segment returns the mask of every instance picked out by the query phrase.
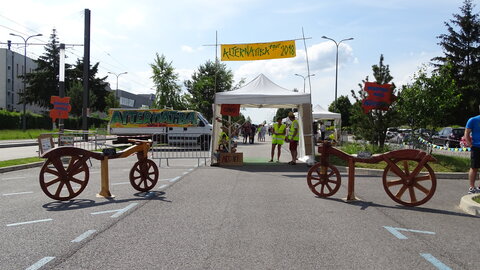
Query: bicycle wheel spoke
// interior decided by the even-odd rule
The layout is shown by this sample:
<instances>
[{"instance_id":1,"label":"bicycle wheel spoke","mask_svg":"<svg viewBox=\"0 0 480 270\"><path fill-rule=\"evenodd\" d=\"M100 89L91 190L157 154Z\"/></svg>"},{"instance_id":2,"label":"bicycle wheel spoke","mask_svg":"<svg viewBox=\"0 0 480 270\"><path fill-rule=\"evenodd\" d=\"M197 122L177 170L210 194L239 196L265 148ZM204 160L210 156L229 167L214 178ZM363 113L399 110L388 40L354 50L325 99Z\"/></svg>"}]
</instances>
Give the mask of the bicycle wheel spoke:
<instances>
[{"instance_id":1,"label":"bicycle wheel spoke","mask_svg":"<svg viewBox=\"0 0 480 270\"><path fill-rule=\"evenodd\" d=\"M415 183L414 186L415 187L424 193L427 194L431 191L418 183Z\"/></svg>"},{"instance_id":2,"label":"bicycle wheel spoke","mask_svg":"<svg viewBox=\"0 0 480 270\"><path fill-rule=\"evenodd\" d=\"M415 181L419 182L417 181L424 181L431 180L431 177L428 173L427 175L417 177L416 176Z\"/></svg>"},{"instance_id":3,"label":"bicycle wheel spoke","mask_svg":"<svg viewBox=\"0 0 480 270\"><path fill-rule=\"evenodd\" d=\"M59 197L64 185L64 182L60 182L60 183L57 188L55 195L55 197Z\"/></svg>"},{"instance_id":4,"label":"bicycle wheel spoke","mask_svg":"<svg viewBox=\"0 0 480 270\"><path fill-rule=\"evenodd\" d=\"M403 163L404 170L403 170L404 172L407 176L410 175L408 160L404 160Z\"/></svg>"},{"instance_id":5,"label":"bicycle wheel spoke","mask_svg":"<svg viewBox=\"0 0 480 270\"><path fill-rule=\"evenodd\" d=\"M59 182L60 180L59 176L58 178L54 179L51 181L47 183L45 183L45 187L47 187L47 188L52 185Z\"/></svg>"},{"instance_id":6,"label":"bicycle wheel spoke","mask_svg":"<svg viewBox=\"0 0 480 270\"><path fill-rule=\"evenodd\" d=\"M413 203L417 202L417 201L414 188L415 187L411 186L407 189L409 189L410 199L411 197L411 202Z\"/></svg>"},{"instance_id":7,"label":"bicycle wheel spoke","mask_svg":"<svg viewBox=\"0 0 480 270\"><path fill-rule=\"evenodd\" d=\"M407 189L407 186L403 185L400 189L395 196L397 198L400 200L404 193Z\"/></svg>"},{"instance_id":8,"label":"bicycle wheel spoke","mask_svg":"<svg viewBox=\"0 0 480 270\"><path fill-rule=\"evenodd\" d=\"M386 183L387 187L389 187L403 184L404 181L401 179L395 179L397 180L393 180L389 181Z\"/></svg>"},{"instance_id":9,"label":"bicycle wheel spoke","mask_svg":"<svg viewBox=\"0 0 480 270\"><path fill-rule=\"evenodd\" d=\"M45 170L45 173L49 173L54 175L56 176L60 176L58 171L53 170L47 167Z\"/></svg>"}]
</instances>

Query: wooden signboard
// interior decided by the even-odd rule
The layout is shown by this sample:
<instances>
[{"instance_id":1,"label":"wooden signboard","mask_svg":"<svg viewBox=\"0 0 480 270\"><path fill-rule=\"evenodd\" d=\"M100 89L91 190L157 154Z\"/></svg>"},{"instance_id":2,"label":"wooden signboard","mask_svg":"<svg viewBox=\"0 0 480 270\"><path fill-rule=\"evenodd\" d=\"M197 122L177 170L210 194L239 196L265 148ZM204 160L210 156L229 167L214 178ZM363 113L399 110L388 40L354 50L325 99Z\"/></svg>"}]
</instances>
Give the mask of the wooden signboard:
<instances>
[{"instance_id":1,"label":"wooden signboard","mask_svg":"<svg viewBox=\"0 0 480 270\"><path fill-rule=\"evenodd\" d=\"M54 148L55 145L54 144L53 139L51 134L41 134L38 138L39 152L39 156L40 156L45 152L53 148Z\"/></svg>"},{"instance_id":2,"label":"wooden signboard","mask_svg":"<svg viewBox=\"0 0 480 270\"><path fill-rule=\"evenodd\" d=\"M220 157L219 164L221 166L243 166L243 153L220 153Z\"/></svg>"}]
</instances>

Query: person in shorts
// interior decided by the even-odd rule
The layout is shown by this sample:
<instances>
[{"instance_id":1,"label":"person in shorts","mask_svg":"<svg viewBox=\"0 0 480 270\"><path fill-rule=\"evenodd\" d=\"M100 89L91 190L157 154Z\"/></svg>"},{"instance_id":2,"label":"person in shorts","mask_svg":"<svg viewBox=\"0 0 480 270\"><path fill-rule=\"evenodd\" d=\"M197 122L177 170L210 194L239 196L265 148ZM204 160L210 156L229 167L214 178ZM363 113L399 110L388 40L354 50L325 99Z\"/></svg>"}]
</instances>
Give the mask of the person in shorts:
<instances>
[{"instance_id":1,"label":"person in shorts","mask_svg":"<svg viewBox=\"0 0 480 270\"><path fill-rule=\"evenodd\" d=\"M475 188L475 180L477 176L478 170L480 166L480 115L468 119L464 135L466 141L466 145L471 148L471 164L469 172L469 182L470 186L468 192L468 194L480 193L480 187Z\"/></svg>"},{"instance_id":2,"label":"person in shorts","mask_svg":"<svg viewBox=\"0 0 480 270\"><path fill-rule=\"evenodd\" d=\"M289 128L289 133L288 137L289 145L289 149L291 153L292 159L288 164L292 165L296 165L296 163L298 155L297 149L299 140L299 125L298 120L295 119L295 116L293 112L289 112L288 116L289 118L292 122Z\"/></svg>"},{"instance_id":3,"label":"person in shorts","mask_svg":"<svg viewBox=\"0 0 480 270\"><path fill-rule=\"evenodd\" d=\"M277 119L277 123L273 124L272 144L271 153L271 160L268 162L273 162L275 150L276 146L278 148L277 153L277 161L278 163L280 158L281 152L281 148L284 143L285 140L286 126L285 124L282 124L282 117L278 117Z\"/></svg>"}]
</instances>

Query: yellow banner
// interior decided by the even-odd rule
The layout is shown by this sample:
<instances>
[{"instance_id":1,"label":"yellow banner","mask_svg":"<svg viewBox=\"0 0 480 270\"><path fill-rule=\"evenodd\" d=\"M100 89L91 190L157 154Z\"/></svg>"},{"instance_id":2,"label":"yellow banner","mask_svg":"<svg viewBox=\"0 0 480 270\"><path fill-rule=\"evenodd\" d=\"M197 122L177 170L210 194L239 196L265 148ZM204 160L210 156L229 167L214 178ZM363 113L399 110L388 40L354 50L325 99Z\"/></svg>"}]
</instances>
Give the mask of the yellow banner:
<instances>
[{"instance_id":1,"label":"yellow banner","mask_svg":"<svg viewBox=\"0 0 480 270\"><path fill-rule=\"evenodd\" d=\"M264 43L240 44L221 44L221 61L238 61L261 60L271 59L286 58L296 57L296 49L294 39L289 41L283 41Z\"/></svg>"}]
</instances>

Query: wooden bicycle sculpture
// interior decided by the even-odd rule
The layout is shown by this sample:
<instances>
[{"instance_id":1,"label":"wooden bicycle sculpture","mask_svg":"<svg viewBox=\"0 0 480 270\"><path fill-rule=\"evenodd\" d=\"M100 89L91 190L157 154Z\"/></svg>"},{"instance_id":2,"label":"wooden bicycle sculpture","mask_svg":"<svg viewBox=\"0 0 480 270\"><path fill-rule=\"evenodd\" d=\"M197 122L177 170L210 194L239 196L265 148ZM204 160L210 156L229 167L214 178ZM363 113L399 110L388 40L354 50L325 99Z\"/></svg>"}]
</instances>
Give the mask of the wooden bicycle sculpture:
<instances>
[{"instance_id":1,"label":"wooden bicycle sculpture","mask_svg":"<svg viewBox=\"0 0 480 270\"><path fill-rule=\"evenodd\" d=\"M148 159L148 153L151 146L151 141L129 140L133 145L124 150L117 153L114 149L106 149L102 152L93 152L80 148L68 146L54 148L44 153L42 157L47 159L41 169L39 177L40 185L44 193L49 197L53 199L62 201L69 200L79 195L85 188L88 183L90 175L87 160L93 158L101 161L101 190L98 195L104 197L113 197L109 191L108 180L108 159L124 158L136 153L138 161L132 167L129 174L130 182L134 189L144 192L151 190L157 183L159 175L159 171L157 166L154 161Z\"/></svg>"},{"instance_id":2,"label":"wooden bicycle sculpture","mask_svg":"<svg viewBox=\"0 0 480 270\"><path fill-rule=\"evenodd\" d=\"M417 206L425 203L432 198L436 189L436 177L434 172L427 162L436 162L435 158L422 151L411 149L398 150L385 153L364 158L350 155L331 146L330 142L325 142L319 146L318 150L321 155L320 161L310 168L307 177L307 182L310 189L313 193L320 197L328 197L334 195L339 189L341 185L341 178L338 169L328 161L330 154L348 162L348 173L347 200L356 200L354 193L355 162L369 163L371 164L385 161L387 164L382 176L384 190L393 201L406 206Z\"/></svg>"}]
</instances>

